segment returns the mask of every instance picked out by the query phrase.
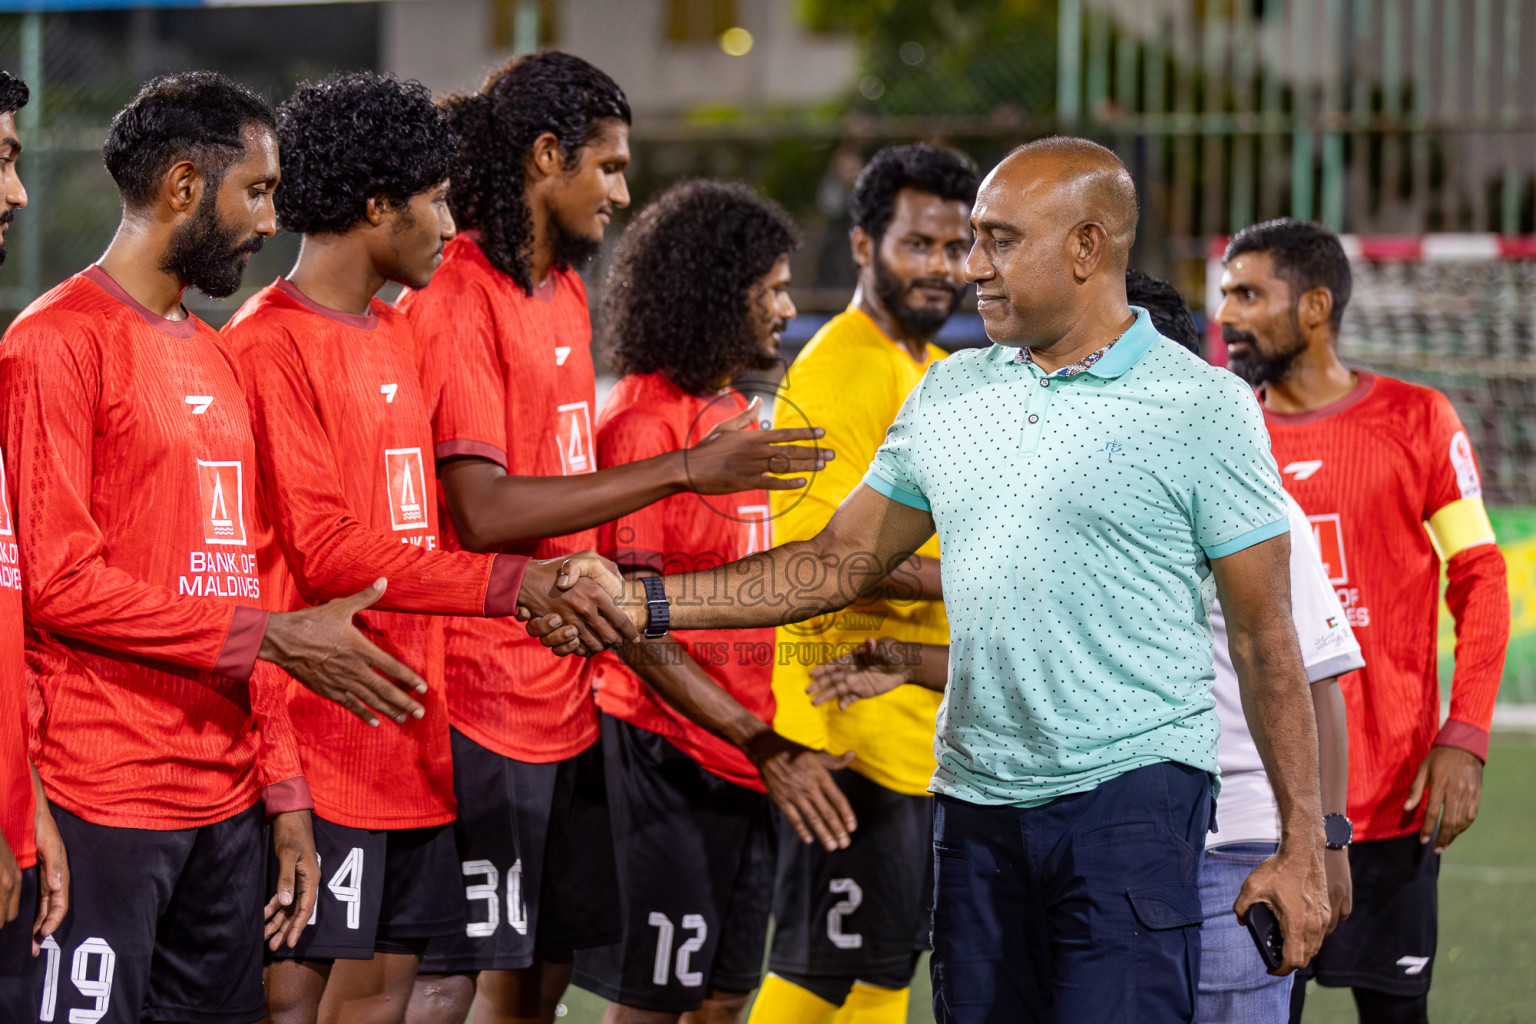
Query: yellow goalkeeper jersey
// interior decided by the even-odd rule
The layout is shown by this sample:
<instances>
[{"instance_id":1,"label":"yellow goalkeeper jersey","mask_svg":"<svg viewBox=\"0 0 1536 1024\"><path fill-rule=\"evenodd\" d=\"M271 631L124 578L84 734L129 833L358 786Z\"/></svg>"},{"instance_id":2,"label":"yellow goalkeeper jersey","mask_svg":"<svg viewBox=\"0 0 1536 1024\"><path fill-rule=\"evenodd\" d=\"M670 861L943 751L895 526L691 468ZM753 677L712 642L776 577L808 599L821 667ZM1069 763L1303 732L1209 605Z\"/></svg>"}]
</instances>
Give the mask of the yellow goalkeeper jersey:
<instances>
[{"instance_id":1,"label":"yellow goalkeeper jersey","mask_svg":"<svg viewBox=\"0 0 1536 1024\"><path fill-rule=\"evenodd\" d=\"M796 741L835 752L856 751L852 768L880 785L905 794L926 793L935 767L932 745L940 693L909 685L841 711L832 703L813 708L805 691L810 682L809 670L834 651L851 649L872 635L911 643L948 644L949 628L942 602L892 602L862 601L840 612L777 630L778 652L773 678L776 730ZM819 426L826 430L824 443L837 454L805 491L772 491L775 544L814 537L861 480L909 392L917 385L928 366L946 353L930 343L922 362L914 361L905 347L887 337L867 315L850 307L819 330L789 368L774 412L774 427ZM932 537L918 552L922 557L939 557L938 539Z\"/></svg>"}]
</instances>

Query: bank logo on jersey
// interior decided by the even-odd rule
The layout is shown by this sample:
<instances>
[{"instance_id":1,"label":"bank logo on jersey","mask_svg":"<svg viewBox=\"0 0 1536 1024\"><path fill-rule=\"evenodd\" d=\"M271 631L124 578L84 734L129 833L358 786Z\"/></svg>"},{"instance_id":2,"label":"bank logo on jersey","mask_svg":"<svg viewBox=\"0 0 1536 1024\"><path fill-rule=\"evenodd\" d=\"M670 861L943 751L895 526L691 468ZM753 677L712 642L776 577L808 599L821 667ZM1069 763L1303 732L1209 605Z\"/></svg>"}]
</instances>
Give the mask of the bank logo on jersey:
<instances>
[{"instance_id":1,"label":"bank logo on jersey","mask_svg":"<svg viewBox=\"0 0 1536 1024\"><path fill-rule=\"evenodd\" d=\"M421 448L385 449L386 475L392 527L395 531L424 529L427 524L426 502L435 497L426 493L426 480Z\"/></svg>"},{"instance_id":2,"label":"bank logo on jersey","mask_svg":"<svg viewBox=\"0 0 1536 1024\"><path fill-rule=\"evenodd\" d=\"M745 548L738 557L744 557L767 550L772 547L771 530L772 515L770 506L764 505L742 505L737 507L736 514L747 530L747 540Z\"/></svg>"},{"instance_id":3,"label":"bank logo on jersey","mask_svg":"<svg viewBox=\"0 0 1536 1024\"><path fill-rule=\"evenodd\" d=\"M1339 513L1308 516L1329 582L1335 586L1347 585L1349 581Z\"/></svg>"},{"instance_id":4,"label":"bank logo on jersey","mask_svg":"<svg viewBox=\"0 0 1536 1024\"><path fill-rule=\"evenodd\" d=\"M197 461L197 469L202 503L205 540L208 544L242 546L246 544L246 531L243 520L243 469L240 461Z\"/></svg>"},{"instance_id":5,"label":"bank logo on jersey","mask_svg":"<svg viewBox=\"0 0 1536 1024\"><path fill-rule=\"evenodd\" d=\"M1464 499L1482 496L1481 483L1469 439L1464 431L1457 431L1450 441L1449 456L1456 475L1460 496Z\"/></svg>"},{"instance_id":6,"label":"bank logo on jersey","mask_svg":"<svg viewBox=\"0 0 1536 1024\"><path fill-rule=\"evenodd\" d=\"M594 472L595 460L592 442L591 418L589 403L583 401L557 406L556 440L559 446L564 476Z\"/></svg>"},{"instance_id":7,"label":"bank logo on jersey","mask_svg":"<svg viewBox=\"0 0 1536 1024\"><path fill-rule=\"evenodd\" d=\"M6 487L6 478L3 458L0 458L0 537L9 537L13 535L13 524Z\"/></svg>"}]
</instances>

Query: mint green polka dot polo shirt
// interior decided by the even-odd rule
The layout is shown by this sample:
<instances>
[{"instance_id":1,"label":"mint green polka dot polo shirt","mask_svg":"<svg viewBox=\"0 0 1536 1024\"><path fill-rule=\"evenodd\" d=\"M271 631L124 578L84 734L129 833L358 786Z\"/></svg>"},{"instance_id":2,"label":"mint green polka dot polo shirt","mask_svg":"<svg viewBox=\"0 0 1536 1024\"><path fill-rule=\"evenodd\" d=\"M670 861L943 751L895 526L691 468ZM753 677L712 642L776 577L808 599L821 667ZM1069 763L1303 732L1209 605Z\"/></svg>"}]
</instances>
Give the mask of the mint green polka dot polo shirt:
<instances>
[{"instance_id":1,"label":"mint green polka dot polo shirt","mask_svg":"<svg viewBox=\"0 0 1536 1024\"><path fill-rule=\"evenodd\" d=\"M1031 806L1094 787L1134 768L1167 760L1215 772L1218 720L1211 691L1213 658L1208 614L1216 591L1209 562L1288 531L1283 492L1258 403L1239 377L1206 363L1156 332L1145 310L1135 308L1136 322L1100 360L1076 376L1050 376L1006 346L958 352L930 367L891 427L863 482L889 498L932 513L940 540L945 603L951 626L950 677L936 727L934 792L974 803Z\"/></svg>"}]
</instances>

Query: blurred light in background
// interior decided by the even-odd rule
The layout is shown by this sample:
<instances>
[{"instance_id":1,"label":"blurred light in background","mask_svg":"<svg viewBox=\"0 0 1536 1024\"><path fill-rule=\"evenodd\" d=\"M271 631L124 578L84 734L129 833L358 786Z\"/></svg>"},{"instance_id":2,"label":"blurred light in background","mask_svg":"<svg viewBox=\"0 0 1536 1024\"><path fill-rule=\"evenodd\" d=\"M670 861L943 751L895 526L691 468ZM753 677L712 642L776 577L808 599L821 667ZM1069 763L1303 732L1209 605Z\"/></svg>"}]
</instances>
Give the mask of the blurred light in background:
<instances>
[{"instance_id":1,"label":"blurred light in background","mask_svg":"<svg viewBox=\"0 0 1536 1024\"><path fill-rule=\"evenodd\" d=\"M720 37L720 44L723 51L732 56L743 56L751 51L753 44L753 38L750 32L744 28L735 25L723 32Z\"/></svg>"}]
</instances>

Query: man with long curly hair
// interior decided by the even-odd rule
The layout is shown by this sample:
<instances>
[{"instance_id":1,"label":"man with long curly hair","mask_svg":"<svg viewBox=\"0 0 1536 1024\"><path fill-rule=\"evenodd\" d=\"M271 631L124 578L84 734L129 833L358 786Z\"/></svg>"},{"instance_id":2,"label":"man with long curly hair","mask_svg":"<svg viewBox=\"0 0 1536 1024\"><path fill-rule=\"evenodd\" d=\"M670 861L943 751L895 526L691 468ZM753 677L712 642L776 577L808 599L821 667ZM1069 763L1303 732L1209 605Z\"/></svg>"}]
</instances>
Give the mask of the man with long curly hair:
<instances>
[{"instance_id":1,"label":"man with long curly hair","mask_svg":"<svg viewBox=\"0 0 1536 1024\"><path fill-rule=\"evenodd\" d=\"M941 695L910 689L853 708L812 707L806 691L818 651L854 648L875 636L900 645L947 644L950 632L940 596L938 540L932 537L881 593L860 605L855 614L827 616L778 630L781 655L774 667L775 729L801 742L859 756L838 781L864 826L848 849L829 852L788 842L780 848L771 973L754 1008L755 1021L899 1023L905 1020L910 981L920 950L927 947L931 890L932 736ZM841 458L813 481L801 501L775 500L780 542L813 538L860 481L903 402L931 364L946 354L931 341L952 315L966 286L963 269L972 234L968 219L980 175L969 158L953 150L918 144L885 147L873 155L857 179L849 204L855 223L849 238L860 281L847 310L827 322L790 367L775 414L780 423L800 415L824 429Z\"/></svg>"},{"instance_id":2,"label":"man with long curly hair","mask_svg":"<svg viewBox=\"0 0 1536 1024\"><path fill-rule=\"evenodd\" d=\"M619 943L577 953L576 982L612 1001L608 1024L667 1024L694 1010L713 1023L739 1019L761 969L772 887L773 846L766 788L748 754L690 722L646 687L641 679L661 665L703 676L739 701L753 731L770 736L773 633L765 630L679 633L599 656L594 663L609 795L615 826L623 928ZM698 180L671 188L641 213L619 244L603 300L605 325L622 376L609 397L597 424L596 447L600 466L621 465L686 449L716 426L742 414L750 402L728 385L742 373L777 357L779 334L796 310L787 293L796 228L784 210L740 185ZM600 543L630 576L652 576L701 564L718 565L770 546L768 492L756 489L721 498L679 494L604 524Z\"/></svg>"},{"instance_id":3,"label":"man with long curly hair","mask_svg":"<svg viewBox=\"0 0 1536 1024\"><path fill-rule=\"evenodd\" d=\"M444 543L449 548L561 557L594 544L598 525L685 490L709 494L804 486L802 474L824 466L831 452L784 442L814 440L818 430L747 431L755 406L722 423L692 448L598 471L592 433L596 401L586 294L577 270L595 253L614 210L627 204L629 106L620 88L603 72L576 57L552 52L519 58L493 71L477 93L451 98L447 108L461 142L448 201L463 233L448 243L433 284L401 298L415 333L445 503ZM571 972L572 950L618 941L617 882L589 669L583 661L553 659L514 622L457 618L446 623L446 668L459 818L457 832L471 917L463 933L431 944L413 1010L425 1021L461 1024L478 987L477 1023L552 1019ZM844 843L852 822L816 751L774 743L759 766L783 802L802 807L806 837Z\"/></svg>"},{"instance_id":4,"label":"man with long curly hair","mask_svg":"<svg viewBox=\"0 0 1536 1024\"><path fill-rule=\"evenodd\" d=\"M542 604L564 560L533 561L522 555L440 551L429 419L415 371L410 326L404 314L374 298L388 280L419 287L428 283L455 228L447 206L447 175L457 139L424 85L360 72L305 85L277 111L282 181L275 201L280 226L303 236L294 270L247 301L223 332L238 355L255 421L262 492L287 564L276 566L272 584L294 608L351 593L382 575L396 582L363 621L380 645L427 677L424 718L374 730L305 690L290 687L289 704L316 807L315 842L327 876L314 919L293 949L276 948L266 977L270 1019L276 1024L313 1023L326 990L341 1009L334 1020L401 1021L427 940L462 930L466 908L451 821L455 815L449 730L443 682L441 615L505 616ZM608 596L595 585L587 596L602 603Z\"/></svg>"}]
</instances>

